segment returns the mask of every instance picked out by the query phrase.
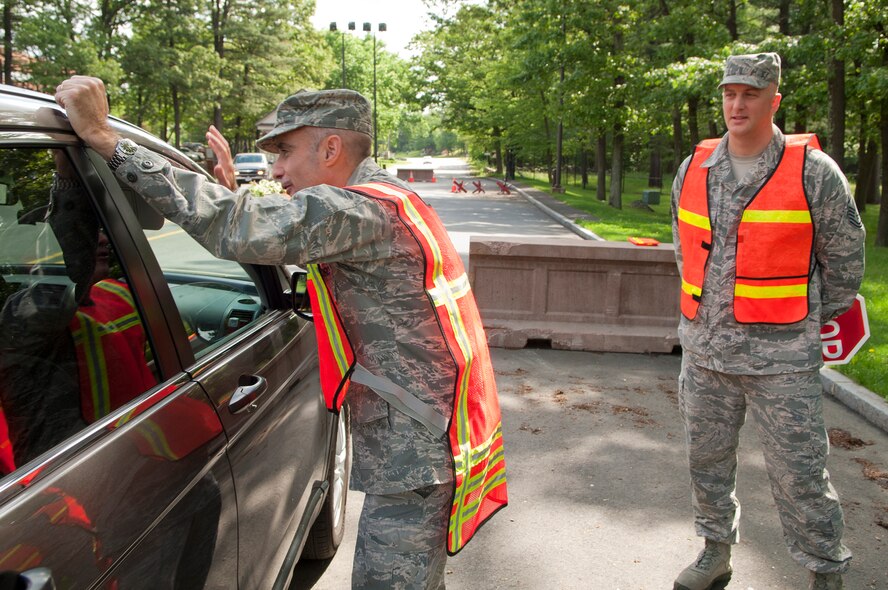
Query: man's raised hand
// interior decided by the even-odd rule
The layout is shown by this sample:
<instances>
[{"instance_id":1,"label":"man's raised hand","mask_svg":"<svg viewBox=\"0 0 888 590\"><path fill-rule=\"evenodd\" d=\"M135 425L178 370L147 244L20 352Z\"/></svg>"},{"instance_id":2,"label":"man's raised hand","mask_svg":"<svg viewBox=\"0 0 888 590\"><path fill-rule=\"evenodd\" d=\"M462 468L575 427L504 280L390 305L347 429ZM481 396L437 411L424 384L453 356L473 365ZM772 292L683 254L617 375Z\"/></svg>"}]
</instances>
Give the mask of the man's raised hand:
<instances>
[{"instance_id":1,"label":"man's raised hand","mask_svg":"<svg viewBox=\"0 0 888 590\"><path fill-rule=\"evenodd\" d=\"M73 76L57 86L55 96L56 102L65 109L73 129L85 142L107 160L113 156L119 136L110 126L108 122L109 109L104 84L100 79L86 76Z\"/></svg>"}]
</instances>

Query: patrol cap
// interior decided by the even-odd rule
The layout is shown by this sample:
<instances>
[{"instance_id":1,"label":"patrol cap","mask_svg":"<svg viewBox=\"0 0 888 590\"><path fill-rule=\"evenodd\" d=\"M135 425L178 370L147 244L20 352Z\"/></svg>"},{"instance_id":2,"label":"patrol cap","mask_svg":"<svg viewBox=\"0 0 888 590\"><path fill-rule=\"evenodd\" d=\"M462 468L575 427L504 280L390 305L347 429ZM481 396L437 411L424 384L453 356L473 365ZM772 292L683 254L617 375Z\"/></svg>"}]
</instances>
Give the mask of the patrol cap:
<instances>
[{"instance_id":1,"label":"patrol cap","mask_svg":"<svg viewBox=\"0 0 888 590\"><path fill-rule=\"evenodd\" d=\"M371 109L369 101L360 93L346 89L315 91L301 90L290 96L280 103L277 109L275 126L270 132L257 140L258 147L269 152L277 152L273 140L279 136L304 126L347 130L360 132L372 137Z\"/></svg>"},{"instance_id":2,"label":"patrol cap","mask_svg":"<svg viewBox=\"0 0 888 590\"><path fill-rule=\"evenodd\" d=\"M781 61L779 55L775 53L760 53L756 54L736 55L728 57L725 63L723 80L719 83L719 88L727 84L742 84L758 88L765 88L771 83L779 85L781 70Z\"/></svg>"}]
</instances>

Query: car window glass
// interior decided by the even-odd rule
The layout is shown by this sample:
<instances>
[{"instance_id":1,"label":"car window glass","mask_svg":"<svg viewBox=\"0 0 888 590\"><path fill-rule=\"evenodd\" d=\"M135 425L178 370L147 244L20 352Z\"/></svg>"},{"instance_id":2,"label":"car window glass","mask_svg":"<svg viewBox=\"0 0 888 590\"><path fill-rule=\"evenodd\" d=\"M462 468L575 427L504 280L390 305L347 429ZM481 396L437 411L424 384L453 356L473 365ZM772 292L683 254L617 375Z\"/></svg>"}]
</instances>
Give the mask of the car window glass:
<instances>
[{"instance_id":1,"label":"car window glass","mask_svg":"<svg viewBox=\"0 0 888 590\"><path fill-rule=\"evenodd\" d=\"M134 295L108 235L63 150L2 147L0 151L0 475L6 474L154 387L158 381L153 355ZM61 179L54 184L56 170Z\"/></svg>"},{"instance_id":2,"label":"car window glass","mask_svg":"<svg viewBox=\"0 0 888 590\"><path fill-rule=\"evenodd\" d=\"M263 302L260 288L245 267L235 262L216 258L175 223L165 220L160 228L143 230L168 283L181 317L184 329L196 357L199 358L229 341L263 316L267 309Z\"/></svg>"}]
</instances>

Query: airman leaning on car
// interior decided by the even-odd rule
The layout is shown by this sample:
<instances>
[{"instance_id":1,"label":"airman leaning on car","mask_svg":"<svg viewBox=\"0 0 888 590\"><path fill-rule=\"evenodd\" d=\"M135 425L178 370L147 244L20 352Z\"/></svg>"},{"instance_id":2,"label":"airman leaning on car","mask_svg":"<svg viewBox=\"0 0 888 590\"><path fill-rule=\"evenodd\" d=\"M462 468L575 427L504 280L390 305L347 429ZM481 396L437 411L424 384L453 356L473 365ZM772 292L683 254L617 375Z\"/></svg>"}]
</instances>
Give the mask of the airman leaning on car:
<instances>
[{"instance_id":1,"label":"airman leaning on car","mask_svg":"<svg viewBox=\"0 0 888 590\"><path fill-rule=\"evenodd\" d=\"M475 528L506 503L501 433L492 367L477 312L462 274L460 304L465 306L468 349L453 349L427 285L424 247L385 195L397 195L411 206L425 206L405 185L380 168L369 157L371 131L369 102L361 95L347 90L295 93L280 104L275 129L258 141L260 149L278 153L273 172L288 194L252 198L245 192L234 193L193 173L177 170L146 151L125 144L108 126L104 85L95 78L75 77L60 84L55 95L80 137L107 159L119 178L219 257L257 264L322 264L358 362L348 398L352 413L356 486L367 493L361 518L352 579L353 588L443 588L446 551L456 552ZM481 491L468 522L448 530L447 522L455 501L455 486L469 483L467 461L454 461L452 442L461 402L456 393L470 387L466 396L479 412L461 424L483 424L491 430L481 442L471 438L472 453L485 444ZM460 260L445 235L437 243L449 263ZM470 354L471 380L468 374L455 352ZM220 150L219 137L210 136L211 148ZM421 218L416 223L434 225L437 219Z\"/></svg>"}]
</instances>

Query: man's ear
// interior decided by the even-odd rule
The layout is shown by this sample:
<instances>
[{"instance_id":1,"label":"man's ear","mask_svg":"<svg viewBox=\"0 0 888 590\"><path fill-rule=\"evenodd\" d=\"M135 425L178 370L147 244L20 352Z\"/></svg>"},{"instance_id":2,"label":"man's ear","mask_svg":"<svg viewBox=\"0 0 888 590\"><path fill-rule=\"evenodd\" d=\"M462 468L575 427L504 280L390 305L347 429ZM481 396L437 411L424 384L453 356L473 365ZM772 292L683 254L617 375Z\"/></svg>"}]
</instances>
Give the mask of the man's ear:
<instances>
[{"instance_id":1,"label":"man's ear","mask_svg":"<svg viewBox=\"0 0 888 590\"><path fill-rule=\"evenodd\" d=\"M776 92L772 101L771 109L772 115L776 113L781 103L782 97L781 93Z\"/></svg>"},{"instance_id":2,"label":"man's ear","mask_svg":"<svg viewBox=\"0 0 888 590\"><path fill-rule=\"evenodd\" d=\"M322 141L323 153L323 159L325 166L331 167L340 163L345 157L343 141L340 135L336 134L330 134Z\"/></svg>"}]
</instances>

